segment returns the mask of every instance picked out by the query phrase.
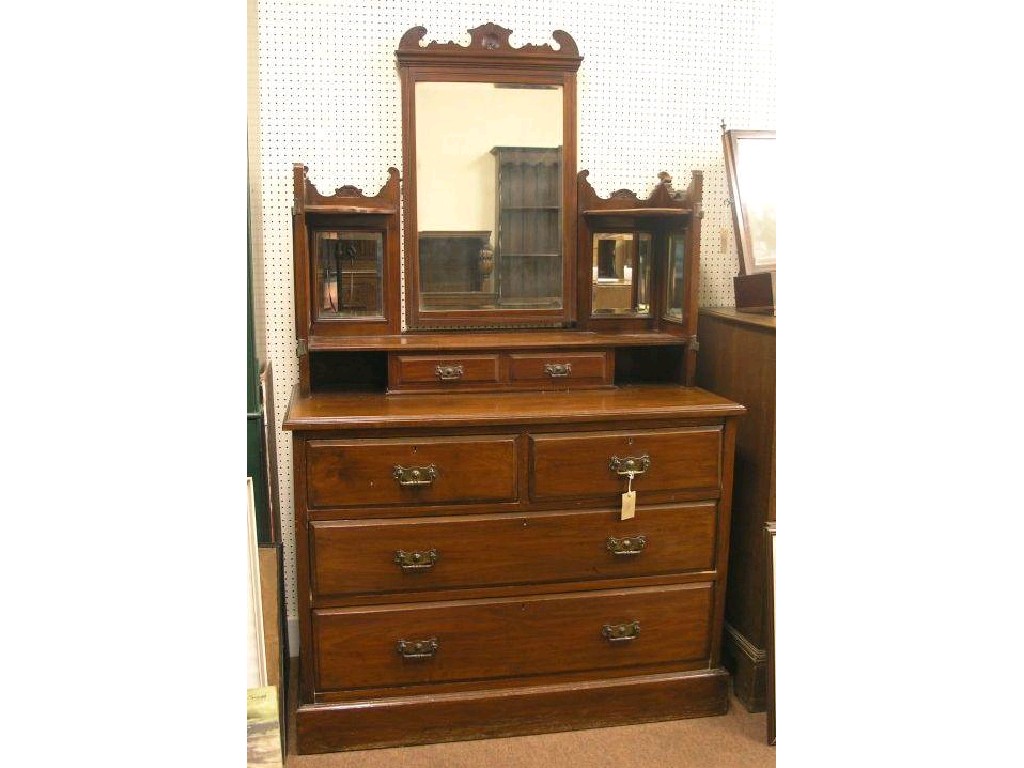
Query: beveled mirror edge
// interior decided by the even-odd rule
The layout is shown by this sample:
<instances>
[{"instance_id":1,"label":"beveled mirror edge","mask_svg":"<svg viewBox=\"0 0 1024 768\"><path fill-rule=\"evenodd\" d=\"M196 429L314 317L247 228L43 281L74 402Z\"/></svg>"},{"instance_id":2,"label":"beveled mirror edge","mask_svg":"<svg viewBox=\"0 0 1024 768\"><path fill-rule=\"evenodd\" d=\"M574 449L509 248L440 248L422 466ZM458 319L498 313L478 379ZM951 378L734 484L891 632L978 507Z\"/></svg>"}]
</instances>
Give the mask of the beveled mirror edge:
<instances>
[{"instance_id":1,"label":"beveled mirror edge","mask_svg":"<svg viewBox=\"0 0 1024 768\"><path fill-rule=\"evenodd\" d=\"M398 168L389 167L387 180L376 194L368 195L354 185L344 185L328 195L321 193L309 177L307 165L301 163L293 163L293 277L296 285L306 285L306 290L296 292L295 315L297 341L300 347L316 336L349 336L370 333L400 333L401 322L399 277L401 268L400 237L401 180ZM311 260L314 256L309 241L317 218L325 221L329 216L337 226L380 232L384 238L383 287L384 316L371 318L320 318L311 299L316 290ZM308 376L300 377L300 382L308 387Z\"/></svg>"},{"instance_id":2,"label":"beveled mirror edge","mask_svg":"<svg viewBox=\"0 0 1024 768\"><path fill-rule=\"evenodd\" d=\"M685 279L692 287L687 294L688 299L681 318L666 317L665 308L666 299L660 290L651 295L656 301L649 317L636 318L593 315L590 294L582 290L578 293L578 313L581 328L639 332L644 329L662 331L685 338L688 342L696 337L697 311L697 281L699 277L700 243L700 224L702 216L703 171L691 170L689 185L683 189L675 189L671 175L664 171L658 174L658 182L645 200L630 189L617 189L605 197L599 196L589 180L590 170L584 169L577 173L579 219L577 248L588 253L593 233L620 226L633 227L645 219L650 223L645 227L657 232L653 252L662 256L654 258L652 276L653 284L662 285L667 281L667 261L669 234L675 232L684 236L684 251ZM587 285L591 268L590 259L580 258L576 280L580 286ZM691 371L695 363L695 348L689 365Z\"/></svg>"},{"instance_id":3,"label":"beveled mirror edge","mask_svg":"<svg viewBox=\"0 0 1024 768\"><path fill-rule=\"evenodd\" d=\"M424 27L414 27L403 34L396 54L402 92L403 210L406 322L409 331L467 328L568 327L576 320L576 209L577 117L576 73L582 60L572 36L557 29L552 36L560 46L527 44L514 49L508 41L512 31L489 22L469 31L471 38L468 46L434 41L424 46L420 44L427 31ZM562 121L562 308L555 310L461 310L425 311L419 307L420 281L416 203L416 147L415 84L420 81L485 82L510 82L561 86L563 102Z\"/></svg>"}]
</instances>

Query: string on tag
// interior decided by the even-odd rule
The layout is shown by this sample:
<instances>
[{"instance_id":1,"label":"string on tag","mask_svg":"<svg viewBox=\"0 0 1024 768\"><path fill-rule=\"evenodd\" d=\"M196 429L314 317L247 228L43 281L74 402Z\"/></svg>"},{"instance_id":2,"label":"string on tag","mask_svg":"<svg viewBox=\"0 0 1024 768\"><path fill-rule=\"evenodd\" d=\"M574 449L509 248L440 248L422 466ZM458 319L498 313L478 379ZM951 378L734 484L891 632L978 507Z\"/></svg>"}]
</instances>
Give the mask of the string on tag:
<instances>
[{"instance_id":1,"label":"string on tag","mask_svg":"<svg viewBox=\"0 0 1024 768\"><path fill-rule=\"evenodd\" d=\"M626 492L622 494L622 505L620 515L620 520L632 519L635 515L635 502L636 494L632 489L632 482L635 472L627 472L628 482L628 487Z\"/></svg>"}]
</instances>

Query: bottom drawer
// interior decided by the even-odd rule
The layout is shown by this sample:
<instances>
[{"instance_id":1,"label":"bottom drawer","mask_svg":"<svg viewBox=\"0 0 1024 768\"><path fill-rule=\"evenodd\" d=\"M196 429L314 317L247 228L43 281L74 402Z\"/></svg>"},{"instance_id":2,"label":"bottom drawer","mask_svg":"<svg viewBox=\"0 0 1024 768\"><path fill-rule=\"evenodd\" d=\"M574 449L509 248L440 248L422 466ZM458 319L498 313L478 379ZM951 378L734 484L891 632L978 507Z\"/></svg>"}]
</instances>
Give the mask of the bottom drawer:
<instances>
[{"instance_id":1,"label":"bottom drawer","mask_svg":"<svg viewBox=\"0 0 1024 768\"><path fill-rule=\"evenodd\" d=\"M709 629L713 599L712 583L692 584L486 600L473 600L313 611L317 690L346 689L570 672L701 659L710 653Z\"/></svg>"}]
</instances>

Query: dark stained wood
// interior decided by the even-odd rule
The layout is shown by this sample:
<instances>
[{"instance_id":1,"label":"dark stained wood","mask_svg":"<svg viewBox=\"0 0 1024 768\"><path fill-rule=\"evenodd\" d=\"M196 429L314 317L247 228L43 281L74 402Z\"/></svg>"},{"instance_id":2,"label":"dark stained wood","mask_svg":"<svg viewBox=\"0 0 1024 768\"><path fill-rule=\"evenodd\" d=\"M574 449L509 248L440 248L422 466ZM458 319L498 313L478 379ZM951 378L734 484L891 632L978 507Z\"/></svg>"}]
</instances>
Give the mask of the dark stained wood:
<instances>
[{"instance_id":1,"label":"dark stained wood","mask_svg":"<svg viewBox=\"0 0 1024 768\"><path fill-rule=\"evenodd\" d=\"M773 314L775 306L775 272L761 272L748 275L738 275L733 277L735 303L738 309Z\"/></svg>"},{"instance_id":2,"label":"dark stained wood","mask_svg":"<svg viewBox=\"0 0 1024 768\"><path fill-rule=\"evenodd\" d=\"M398 169L388 168L389 179L375 196L364 196L361 189L350 186L339 187L331 197L320 194L307 176L308 167L296 163L293 167L293 267L297 348L299 360L299 390L307 394L313 391L311 370L314 366L309 353L309 340L318 336L349 336L355 334L397 334L401 329L400 296L401 249L399 224L400 184ZM324 228L344 228L379 233L383 240L382 291L381 318L320 318L313 297L319 294L313 262L315 258L310 240L316 230Z\"/></svg>"},{"instance_id":3,"label":"dark stained wood","mask_svg":"<svg viewBox=\"0 0 1024 768\"><path fill-rule=\"evenodd\" d=\"M294 233L296 320L300 376L283 426L292 433L300 671L296 721L299 753L423 743L721 714L728 708L728 679L722 663L737 426L747 409L733 399L695 386L702 174L694 170L687 190L675 191L666 173L646 201L626 189L598 199L584 173L576 176L576 75L581 59L571 36L555 31L556 45L510 46L510 30L487 23L470 31L470 44L423 42L425 28L408 30L396 52L402 90L403 182L394 168L383 190L373 198L350 186L322 196L296 165ZM505 246L536 254L552 250L537 234L561 231L562 308L498 310L457 308L459 293L491 294L482 232L458 233L479 261L459 273L451 261L433 283L419 272L416 199L415 84L451 81L561 87L563 112L561 170L554 182L562 212L558 228L551 221L551 183L498 203L504 210L529 205L544 210ZM314 316L313 229L341 227L384 232L386 323ZM590 318L591 234L622 230L651 234L650 315ZM683 317L665 317L668 238L684 238ZM620 501L629 481L610 469L611 460L646 455L652 466L632 480L638 503L634 519L621 520ZM400 325L398 211L404 203L408 332ZM404 657L398 643L437 640L437 652ZM424 282L435 289L430 310L418 304ZM398 482L403 470L418 470L415 484ZM605 634L633 632L637 637L612 643Z\"/></svg>"},{"instance_id":4,"label":"dark stained wood","mask_svg":"<svg viewBox=\"0 0 1024 768\"><path fill-rule=\"evenodd\" d=\"M664 419L697 418L721 418L741 415L746 411L742 405L704 390L674 385L646 385L611 389L564 391L453 395L437 394L392 397L376 394L328 394L312 396L294 395L284 421L285 430L344 430L410 427L451 427L532 425L575 422L624 424Z\"/></svg>"},{"instance_id":5,"label":"dark stained wood","mask_svg":"<svg viewBox=\"0 0 1024 768\"><path fill-rule=\"evenodd\" d=\"M706 583L717 578L717 570L713 569L687 571L653 575L637 575L609 578L585 578L572 581L556 582L523 583L493 586L479 585L460 587L417 590L413 589L397 592L362 592L343 595L314 596L313 609L342 608L360 606L378 606L446 601L456 597L461 600L516 598L551 594L558 592L580 594L597 590L668 586L700 582ZM327 700L322 691L317 693L316 701ZM691 668L709 668L705 658L704 664ZM341 700L333 694L331 700Z\"/></svg>"},{"instance_id":6,"label":"dark stained wood","mask_svg":"<svg viewBox=\"0 0 1024 768\"><path fill-rule=\"evenodd\" d=\"M318 649L318 689L369 687L387 679L397 686L456 680L474 680L626 667L706 657L713 585L706 583L663 587L487 600L453 601L410 605L313 611ZM430 658L405 658L396 650L399 640L418 641L432 638L438 646ZM633 624L640 625L635 639L613 642L602 636L603 627Z\"/></svg>"},{"instance_id":7,"label":"dark stained wood","mask_svg":"<svg viewBox=\"0 0 1024 768\"><path fill-rule=\"evenodd\" d=\"M716 561L719 585L727 585L730 547L730 531L732 520L732 485L737 428L737 419L730 419L725 423L722 457L722 492L720 496ZM716 628L711 647L709 669L718 668L721 663L721 635L717 628L724 626L726 590L721 588L716 590L712 624Z\"/></svg>"},{"instance_id":8,"label":"dark stained wood","mask_svg":"<svg viewBox=\"0 0 1024 768\"><path fill-rule=\"evenodd\" d=\"M406 31L400 41L396 56L400 64L423 63L442 64L480 64L503 67L516 66L535 66L545 68L562 68L575 72L582 60L575 42L569 34L561 30L555 30L551 35L559 46L527 44L515 49L510 42L511 30L489 22L476 28L468 30L472 39L466 47L450 41L446 43L432 41L425 46L421 43L427 32L425 27L417 26Z\"/></svg>"},{"instance_id":9,"label":"dark stained wood","mask_svg":"<svg viewBox=\"0 0 1024 768\"><path fill-rule=\"evenodd\" d=\"M608 352L568 352L557 350L552 350L544 353L517 353L509 354L509 381L514 386L526 386L537 389L574 389L579 387L611 385L614 381L614 357ZM553 375L561 372L557 370L549 370L549 366L563 366L567 376Z\"/></svg>"},{"instance_id":10,"label":"dark stained wood","mask_svg":"<svg viewBox=\"0 0 1024 768\"><path fill-rule=\"evenodd\" d=\"M636 520L620 520L618 510L567 511L411 519L315 522L310 525L310 543L315 571L311 577L315 597L380 592L404 593L462 587L619 578L714 569L718 505L708 502L643 509ZM437 561L428 569L404 569L394 561L398 550L409 552L437 552ZM635 540L642 536L645 544L636 555L614 554L608 547L608 538Z\"/></svg>"},{"instance_id":11,"label":"dark stained wood","mask_svg":"<svg viewBox=\"0 0 1024 768\"><path fill-rule=\"evenodd\" d=\"M310 508L433 504L444 503L513 501L516 497L515 456L516 437L511 436L480 437L397 439L354 441L315 440L307 443L307 469L305 490ZM438 476L428 484L420 486L404 486L392 476L395 466L410 467L434 467Z\"/></svg>"},{"instance_id":12,"label":"dark stained wood","mask_svg":"<svg viewBox=\"0 0 1024 768\"><path fill-rule=\"evenodd\" d=\"M499 331L458 334L453 332L435 333L422 332L389 336L371 335L341 339L330 337L314 337L309 340L310 349L316 351L388 351L423 352L445 350L489 350L494 349L515 350L538 348L644 347L655 346L680 345L679 336L657 332L624 332L606 333L560 330L531 330L527 331Z\"/></svg>"},{"instance_id":13,"label":"dark stained wood","mask_svg":"<svg viewBox=\"0 0 1024 768\"><path fill-rule=\"evenodd\" d=\"M361 189L351 186L340 187L330 196L321 195L308 177L308 168L301 164L294 164L293 247L296 272L296 293L302 296L296 303L297 337L303 339L319 336L339 336L398 333L401 327L400 294L397 283L400 272L400 242L399 219L401 194L399 171L395 168L388 168L389 179L375 196L364 196ZM309 246L309 238L315 229L324 227L357 229L382 233L384 240L383 287L384 303L382 319L364 318L325 319L317 317L311 298L316 291L313 263L314 256Z\"/></svg>"},{"instance_id":14,"label":"dark stained wood","mask_svg":"<svg viewBox=\"0 0 1024 768\"><path fill-rule=\"evenodd\" d=\"M561 244L562 211L561 156L561 148L542 148L495 146L491 151L495 158L496 173L495 190L495 235L494 268L499 301L542 301L563 295L564 262L573 256L569 253L562 253Z\"/></svg>"},{"instance_id":15,"label":"dark stained wood","mask_svg":"<svg viewBox=\"0 0 1024 768\"><path fill-rule=\"evenodd\" d=\"M718 675L728 538L734 420L744 408L697 388L646 385L603 391L416 396L346 395L294 398L287 422L305 424L292 441L297 458L312 453L305 446L371 448L388 454L376 463L384 470L396 459L387 452L415 448L422 458L425 444L456 445L518 439L516 457L483 459L471 475L517 468L516 492L522 511L499 512L499 505L469 504L467 517L452 516L460 505L420 498L383 508L381 498L371 495L369 506L334 507L336 518L316 518L300 492L296 498L297 534L307 539L304 609L304 677L308 682L297 714L301 752L375 745L393 738L404 744L465 737L474 722L480 735L495 724L480 720L482 708L492 707L503 724L495 734L534 732L536 725L517 708L505 711L503 702L520 702L519 691L537 676L529 707L543 707L551 698L593 708L580 723L616 722L615 704L586 703L591 685L615 685L629 669L647 667L648 674L630 679L627 696L637 695L653 679L692 674L696 664ZM530 446L543 441L577 441L550 456L601 454L601 470L609 473L605 448L658 448L671 454L652 453L652 464L665 473L644 491L642 475L636 481L641 501L635 520L617 520L618 483L601 501L611 508L570 511L521 498L541 466L542 479L559 476ZM434 633L448 650L448 666L431 672L430 659L402 659L393 645L375 651L368 645L406 625L405 616L427 620L412 624ZM577 622L623 625L641 620L641 636L625 644L635 650L655 633L672 639L649 656L599 642L584 653L570 651L578 645ZM695 703L692 683L685 684L682 702L653 697L640 719L681 716L680 709L710 715L726 705L724 687L708 710ZM414 702L421 687L438 686L430 702L453 700L445 734L402 720L402 711L430 720L434 708ZM649 536L650 549L620 564L605 548L611 532ZM405 573L393 560L395 550L425 551L438 549L437 570ZM344 462L328 470L313 468L304 457L300 476L346 485ZM511 651L503 657L494 633L509 632L525 614L542 628L505 640ZM643 503L686 492L709 500L685 506L649 507ZM650 613L612 618L595 607L618 604L620 598ZM296 419L297 408L329 402L330 417ZM405 541L406 532L431 532L443 540ZM686 485L694 475L701 478L695 491L650 491ZM368 472L356 467L351 481L366 490ZM675 603L670 597L704 595L697 605ZM329 500L353 498L349 489L334 488ZM526 440L494 431L515 428L526 430ZM579 481L586 491L593 484L585 472ZM590 554L577 555L581 542L588 542ZM503 416L490 419L496 400ZM337 694L334 704L312 704ZM308 429L316 423L332 431ZM668 627L644 633L646 626Z\"/></svg>"},{"instance_id":16,"label":"dark stained wood","mask_svg":"<svg viewBox=\"0 0 1024 768\"><path fill-rule=\"evenodd\" d=\"M698 347L698 326L701 230L701 224L703 217L702 198L703 190L703 177L701 171L693 171L691 184L687 192L688 199L693 200L694 215L686 230L685 261L686 286L683 311L685 320L680 330L682 335L687 339L684 382L688 387L696 384L696 374ZM672 329L672 321L663 317L664 328Z\"/></svg>"},{"instance_id":17,"label":"dark stained wood","mask_svg":"<svg viewBox=\"0 0 1024 768\"><path fill-rule=\"evenodd\" d=\"M674 190L670 176L663 172L658 183L654 188L648 198L642 199L632 190L620 189L613 192L605 199L597 195L588 179L589 170L581 170L577 177L579 187L578 194L578 203L582 215L590 217L607 216L638 217L688 217L701 207L701 184L695 183L702 175L700 171L694 171L690 186L685 190Z\"/></svg>"},{"instance_id":18,"label":"dark stained wood","mask_svg":"<svg viewBox=\"0 0 1024 768\"><path fill-rule=\"evenodd\" d=\"M308 353L309 364L310 386L313 392L380 392L386 390L388 378L388 359L386 353L376 352L323 351L315 352Z\"/></svg>"},{"instance_id":19,"label":"dark stained wood","mask_svg":"<svg viewBox=\"0 0 1024 768\"><path fill-rule=\"evenodd\" d=\"M614 356L607 350L580 351L573 346L566 349L554 347L540 352L472 354L459 354L457 349L440 355L394 354L390 356L390 393L427 392L444 393L493 391L514 389L555 390L610 386L614 383ZM563 370L548 370L548 366L566 366L571 366ZM552 374L568 372L565 376Z\"/></svg>"},{"instance_id":20,"label":"dark stained wood","mask_svg":"<svg viewBox=\"0 0 1024 768\"><path fill-rule=\"evenodd\" d=\"M661 172L660 181L645 201L630 190L620 189L605 198L599 197L588 180L589 171L583 170L577 175L577 198L580 211L577 229L577 298L580 327L592 331L637 333L646 330L670 334L686 344L680 382L692 386L695 380L697 318L700 252L700 223L702 216L703 173L693 170L689 186L684 190L674 190L671 175ZM604 316L593 313L591 289L592 273L592 238L599 232L646 232L652 234L650 314L642 317ZM673 232L685 236L683 317L677 320L666 315L664 286L667 279L668 238Z\"/></svg>"},{"instance_id":21,"label":"dark stained wood","mask_svg":"<svg viewBox=\"0 0 1024 768\"><path fill-rule=\"evenodd\" d=\"M775 621L775 605L774 596L775 588L774 565L774 546L776 531L776 524L774 520L765 524L765 550L767 583L766 600L767 649L768 659L766 707L767 711L766 724L766 738L768 744L774 746L776 741L775 649L774 629Z\"/></svg>"},{"instance_id":22,"label":"dark stained wood","mask_svg":"<svg viewBox=\"0 0 1024 768\"><path fill-rule=\"evenodd\" d=\"M300 754L409 744L412 733L417 743L489 738L725 714L728 709L728 676L721 670L706 671L668 673L499 689L486 689L450 694L424 694L375 699L348 704L300 705L296 714L296 747Z\"/></svg>"},{"instance_id":23,"label":"dark stained wood","mask_svg":"<svg viewBox=\"0 0 1024 768\"><path fill-rule=\"evenodd\" d=\"M701 342L697 382L747 406L747 415L737 426L732 512L730 570L726 600L725 662L735 676L735 690L738 698L752 711L761 711L765 704L767 641L765 606L766 575L764 557L764 524L774 519L775 373L775 317L727 308L701 309L699 332Z\"/></svg>"},{"instance_id":24,"label":"dark stained wood","mask_svg":"<svg viewBox=\"0 0 1024 768\"><path fill-rule=\"evenodd\" d=\"M501 380L500 356L496 353L471 355L391 355L391 391L413 387L426 388L444 391L461 391L481 385L497 385ZM447 375L457 375L457 378L442 378L447 373L438 369L458 369L454 372L448 371Z\"/></svg>"},{"instance_id":25,"label":"dark stained wood","mask_svg":"<svg viewBox=\"0 0 1024 768\"><path fill-rule=\"evenodd\" d=\"M437 740L413 723L391 723L398 709L376 710L383 696L406 702L422 686L441 686L431 702L454 695L452 722L485 728L478 707L501 701L535 677L546 686L572 685L568 700L581 701L578 691L595 681L619 679L623 670L646 665L650 673L631 685L642 689L650 676L691 673L695 665L717 671L721 652L735 420L743 407L697 388L646 385L613 389L473 395L319 395L294 398L286 423L300 428L292 440L299 473L295 488L313 488L316 494L296 493L296 525L303 555L300 628L304 655L298 728L319 734L300 741L300 750L374 744L377 739L399 738L403 744ZM576 620L618 626L641 620L641 637L625 644L638 649L652 620L676 645L617 666L607 647L574 654ZM438 460L438 450L474 463L450 485L415 489L381 488L374 478L405 458ZM457 667L430 674L429 659L404 660L393 645L373 653L367 644L406 623L397 616L430 619L412 624L436 634L391 640L444 640ZM626 482L609 471L610 449L648 450L656 470L633 481L641 499L634 520L619 521L616 501ZM649 536L650 549L620 564L605 547L615 530L624 537ZM436 567L422 573L404 572L394 560L396 550L425 552L438 549ZM507 659L496 650L495 631L508 631L525 612L544 629L513 637ZM645 616L609 616L596 608L641 594L651 596ZM690 693L685 702L652 706L641 719L668 716L694 704ZM350 732L352 712L380 711L360 737ZM501 733L532 732L518 709ZM667 596L705 594L698 607L673 603ZM503 501L482 502L480 487L499 488ZM324 721L320 702L334 693L339 697ZM490 445L510 445L505 457L485 456ZM540 476L541 501L524 498ZM678 496L692 505L650 507ZM350 450L366 451L372 460L349 461ZM567 458L584 468L567 471L557 464ZM605 473L613 476L606 490L593 478ZM582 503L609 505L602 510L571 508ZM530 696L541 707L550 693ZM440 738L461 738L459 727ZM424 703L415 716L432 717ZM551 610L534 612L523 606L546 606ZM609 714L599 709L591 724ZM353 672L353 658L366 663ZM582 541L591 551L578 554Z\"/></svg>"},{"instance_id":26,"label":"dark stained wood","mask_svg":"<svg viewBox=\"0 0 1024 768\"><path fill-rule=\"evenodd\" d=\"M311 609L312 609L311 590L300 588L296 590L296 599L300 641L297 701L312 701L314 696L313 675L313 659ZM296 583L302 585L310 584L311 564L307 526L306 504L301 497L294 501L294 530ZM293 440L292 462L293 466L293 488L304 488L306 483L305 449L296 450Z\"/></svg>"},{"instance_id":27,"label":"dark stained wood","mask_svg":"<svg viewBox=\"0 0 1024 768\"><path fill-rule=\"evenodd\" d=\"M627 478L616 473L609 465L614 456L622 459L648 456L650 468L633 478L632 487L640 504L648 492L694 489L711 492L719 491L721 481L722 428L695 428L680 430L653 431L641 430L622 432L531 436L530 497L534 500L558 498L592 498L610 501L627 490Z\"/></svg>"}]
</instances>

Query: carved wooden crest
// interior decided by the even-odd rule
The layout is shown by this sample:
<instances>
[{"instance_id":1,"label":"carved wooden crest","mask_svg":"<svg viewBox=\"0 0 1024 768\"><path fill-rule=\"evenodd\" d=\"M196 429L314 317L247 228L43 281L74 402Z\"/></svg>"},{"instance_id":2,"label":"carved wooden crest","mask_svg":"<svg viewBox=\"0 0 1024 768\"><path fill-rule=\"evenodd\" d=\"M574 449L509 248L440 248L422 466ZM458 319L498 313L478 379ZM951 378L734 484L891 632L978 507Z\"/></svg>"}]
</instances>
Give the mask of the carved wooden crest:
<instances>
[{"instance_id":1,"label":"carved wooden crest","mask_svg":"<svg viewBox=\"0 0 1024 768\"><path fill-rule=\"evenodd\" d=\"M362 209L371 209L378 208L385 210L397 208L400 200L400 175L398 169L392 167L388 169L389 178L376 195L370 196L364 195L361 189L351 185L345 185L336 189L333 195L322 195L308 178L308 167L301 164L294 164L295 209L300 212L309 206L335 205L340 206L350 206Z\"/></svg>"},{"instance_id":2,"label":"carved wooden crest","mask_svg":"<svg viewBox=\"0 0 1024 768\"><path fill-rule=\"evenodd\" d=\"M580 211L593 211L629 209L677 209L681 211L691 211L700 216L702 192L702 171L693 171L690 186L685 190L675 190L672 186L672 177L666 171L658 174L659 182L646 200L642 199L634 192L628 189L619 189L614 191L606 198L599 197L588 180L589 170L582 170L577 174L578 204Z\"/></svg>"},{"instance_id":3,"label":"carved wooden crest","mask_svg":"<svg viewBox=\"0 0 1024 768\"><path fill-rule=\"evenodd\" d=\"M581 59L575 41L566 31L556 30L551 35L558 45L556 49L550 44L525 44L517 49L510 44L511 30L489 22L481 26L468 30L471 38L467 47L451 41L444 43L432 41L422 46L422 41L427 32L425 27L420 26L409 29L401 38L396 55L400 63L410 63L443 60L478 61L521 59L542 61L550 65L557 61L566 64L574 64L573 69L577 68Z\"/></svg>"}]
</instances>

